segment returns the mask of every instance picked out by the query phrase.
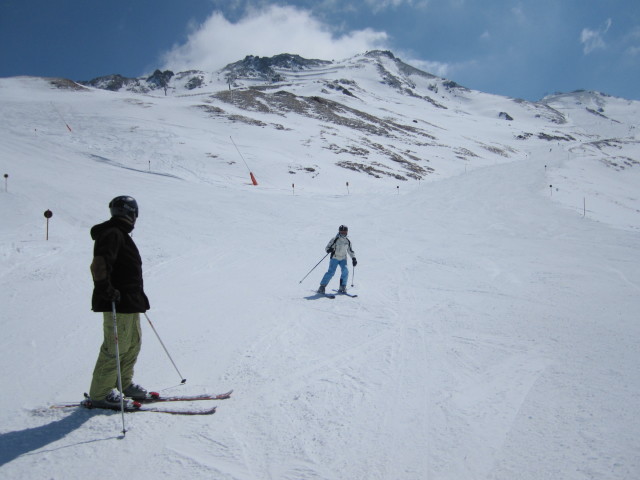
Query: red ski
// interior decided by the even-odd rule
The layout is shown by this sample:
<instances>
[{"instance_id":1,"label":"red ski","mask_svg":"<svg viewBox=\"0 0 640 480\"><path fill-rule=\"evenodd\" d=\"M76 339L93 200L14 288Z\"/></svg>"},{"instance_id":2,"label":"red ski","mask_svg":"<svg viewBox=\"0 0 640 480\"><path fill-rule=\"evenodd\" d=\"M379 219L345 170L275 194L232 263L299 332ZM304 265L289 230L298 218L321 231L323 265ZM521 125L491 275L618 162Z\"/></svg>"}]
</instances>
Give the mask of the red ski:
<instances>
[{"instance_id":1,"label":"red ski","mask_svg":"<svg viewBox=\"0 0 640 480\"><path fill-rule=\"evenodd\" d=\"M148 398L144 400L140 400L140 403L145 404L163 402L197 401L210 400L222 400L230 398L233 390L219 394L208 394L188 395L180 396L182 395L169 396L163 397L159 392L150 392Z\"/></svg>"}]
</instances>

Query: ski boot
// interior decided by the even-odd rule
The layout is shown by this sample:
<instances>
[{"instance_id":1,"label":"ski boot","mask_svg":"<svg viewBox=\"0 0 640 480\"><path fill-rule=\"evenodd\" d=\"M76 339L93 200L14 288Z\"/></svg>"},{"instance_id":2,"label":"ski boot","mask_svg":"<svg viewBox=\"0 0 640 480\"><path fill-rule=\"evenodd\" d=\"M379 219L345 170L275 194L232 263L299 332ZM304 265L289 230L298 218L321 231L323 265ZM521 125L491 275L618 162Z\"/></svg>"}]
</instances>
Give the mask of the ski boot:
<instances>
[{"instance_id":1,"label":"ski boot","mask_svg":"<svg viewBox=\"0 0 640 480\"><path fill-rule=\"evenodd\" d=\"M124 396L132 399L136 401L140 401L144 400L148 398L148 393L146 389L137 384L132 383L124 389Z\"/></svg>"},{"instance_id":2,"label":"ski boot","mask_svg":"<svg viewBox=\"0 0 640 480\"><path fill-rule=\"evenodd\" d=\"M121 394L116 390L112 390L106 397L100 400L91 399L87 394L85 394L86 399L81 402L81 405L87 408L95 408L115 410L121 410ZM124 398L123 401L123 406L125 410L130 410L136 408L140 405L136 404L133 400Z\"/></svg>"}]
</instances>

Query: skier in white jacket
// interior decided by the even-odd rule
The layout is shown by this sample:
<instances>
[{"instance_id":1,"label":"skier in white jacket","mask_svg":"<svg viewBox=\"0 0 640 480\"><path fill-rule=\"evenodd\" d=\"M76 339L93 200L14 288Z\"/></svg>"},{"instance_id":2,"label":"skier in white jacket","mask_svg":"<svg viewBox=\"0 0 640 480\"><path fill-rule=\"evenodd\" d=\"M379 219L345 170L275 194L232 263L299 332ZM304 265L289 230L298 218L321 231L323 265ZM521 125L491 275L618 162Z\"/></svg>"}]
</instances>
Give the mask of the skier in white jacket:
<instances>
[{"instance_id":1,"label":"skier in white jacket","mask_svg":"<svg viewBox=\"0 0 640 480\"><path fill-rule=\"evenodd\" d=\"M326 252L331 254L329 268L321 280L318 293L325 294L325 289L331 279L335 273L338 266L341 268L340 285L338 292L342 293L346 293L346 288L348 279L349 271L347 267L347 255L351 256L353 266L357 266L357 261L350 241L347 237L348 233L348 227L344 225L340 225L338 234L330 240L325 249Z\"/></svg>"}]
</instances>

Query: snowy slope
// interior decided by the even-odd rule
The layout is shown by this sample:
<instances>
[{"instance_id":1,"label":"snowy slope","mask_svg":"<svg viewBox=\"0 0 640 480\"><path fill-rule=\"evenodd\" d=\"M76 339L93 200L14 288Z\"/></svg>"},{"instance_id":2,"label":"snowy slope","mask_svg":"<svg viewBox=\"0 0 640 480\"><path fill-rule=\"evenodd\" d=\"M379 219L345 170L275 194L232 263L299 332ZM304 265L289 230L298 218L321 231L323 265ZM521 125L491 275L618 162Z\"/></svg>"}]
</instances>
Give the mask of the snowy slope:
<instances>
[{"instance_id":1,"label":"snowy slope","mask_svg":"<svg viewBox=\"0 0 640 480\"><path fill-rule=\"evenodd\" d=\"M10 175L0 198L0 279L2 379L8 393L0 403L0 478L84 479L89 475L147 478L242 479L635 479L640 472L640 380L637 349L640 281L637 120L637 103L606 97L592 99L564 96L533 105L465 90L439 91L444 109L381 84L366 64L361 68L324 70L286 88L300 100L316 95L379 118L422 127L436 137L420 143L420 132L378 136L295 112L257 110L254 103L236 104L246 90L239 86L234 101L221 95L155 95L55 88L47 79L20 78L0 79L0 173ZM187 381L184 387L145 319L136 380L149 388L178 393L235 391L211 417L175 417L143 413L126 415L128 433L121 439L119 413L48 409L52 403L78 401L88 388L101 337L100 316L90 311L91 226L108 218L107 202L120 193L136 196L142 212L133 234L143 256L146 289L152 305L149 315ZM301 285L299 281L324 255L323 247L341 223L347 224L358 259L352 290L359 298L312 299L326 260ZM338 166L367 140L395 153L410 150L434 171L420 178L377 177ZM359 97L321 92L333 73L357 84ZM432 78L411 76L420 95L427 96ZM372 150L364 161L403 171ZM259 182L251 186L247 169L230 136ZM46 242L43 211L53 211ZM513 123L497 118L502 110L514 117ZM202 104L225 110L211 115ZM327 149L332 143L351 154ZM585 111L585 105L608 118Z\"/></svg>"}]
</instances>

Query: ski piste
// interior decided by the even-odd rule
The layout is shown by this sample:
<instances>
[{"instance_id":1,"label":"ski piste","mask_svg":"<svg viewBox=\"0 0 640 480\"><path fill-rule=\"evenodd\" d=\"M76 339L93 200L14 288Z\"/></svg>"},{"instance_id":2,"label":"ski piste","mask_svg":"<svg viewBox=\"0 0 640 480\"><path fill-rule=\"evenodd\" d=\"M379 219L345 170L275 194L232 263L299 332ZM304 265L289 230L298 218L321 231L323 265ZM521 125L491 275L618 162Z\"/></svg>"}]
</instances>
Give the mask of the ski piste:
<instances>
[{"instance_id":1,"label":"ski piste","mask_svg":"<svg viewBox=\"0 0 640 480\"><path fill-rule=\"evenodd\" d=\"M146 406L149 404L164 402L180 402L218 400L229 399L233 390L229 391L221 394L207 394L176 396L162 397L156 392L150 392L147 399L140 401L132 401L130 406L125 406L124 411L128 413L140 412L161 413L176 415L210 415L216 412L217 406L204 409L196 409L192 408L186 409L175 409L168 407L160 407ZM68 404L59 404L51 405L50 408L58 409L63 408L74 408L81 407L93 410L88 395L85 393L86 400L81 402ZM117 411L121 408L115 408L111 409L107 408L96 408L96 410L112 410Z\"/></svg>"}]
</instances>

